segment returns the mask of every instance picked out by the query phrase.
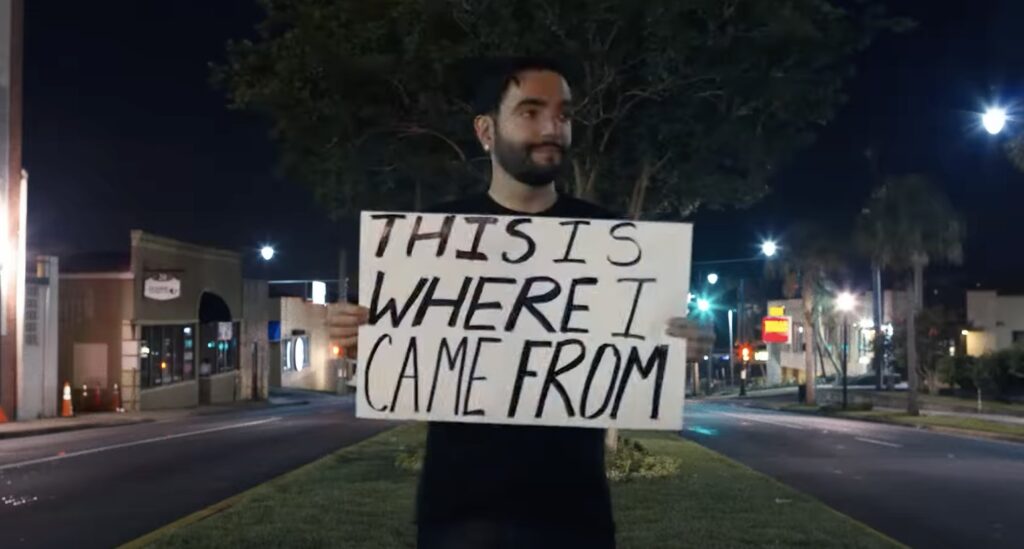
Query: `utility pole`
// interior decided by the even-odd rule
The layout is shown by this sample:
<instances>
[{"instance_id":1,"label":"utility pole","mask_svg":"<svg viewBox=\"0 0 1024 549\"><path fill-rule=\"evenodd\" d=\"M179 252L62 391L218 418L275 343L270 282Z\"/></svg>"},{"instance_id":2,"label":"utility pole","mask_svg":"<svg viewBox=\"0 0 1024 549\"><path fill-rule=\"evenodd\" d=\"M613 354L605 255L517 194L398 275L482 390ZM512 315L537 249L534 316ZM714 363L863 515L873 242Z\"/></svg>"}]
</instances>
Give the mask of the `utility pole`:
<instances>
[{"instance_id":1,"label":"utility pole","mask_svg":"<svg viewBox=\"0 0 1024 549\"><path fill-rule=\"evenodd\" d=\"M727 314L728 318L729 344L729 381L730 385L733 385L734 379L735 354L734 345L733 318L733 310L729 309Z\"/></svg>"}]
</instances>

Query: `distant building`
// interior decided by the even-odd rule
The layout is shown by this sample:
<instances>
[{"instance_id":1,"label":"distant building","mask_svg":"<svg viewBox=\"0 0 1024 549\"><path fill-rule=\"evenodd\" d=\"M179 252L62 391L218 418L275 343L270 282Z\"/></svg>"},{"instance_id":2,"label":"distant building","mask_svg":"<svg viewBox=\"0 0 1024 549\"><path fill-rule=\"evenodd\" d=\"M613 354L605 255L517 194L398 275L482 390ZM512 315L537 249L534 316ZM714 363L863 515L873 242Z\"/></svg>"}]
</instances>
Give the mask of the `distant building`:
<instances>
[{"instance_id":1,"label":"distant building","mask_svg":"<svg viewBox=\"0 0 1024 549\"><path fill-rule=\"evenodd\" d=\"M266 283L243 281L239 254L178 241L132 230L130 253L69 257L61 277L59 368L60 382L72 383L80 409L111 410L116 397L128 411L175 408L267 397L268 344L267 339Z\"/></svg>"},{"instance_id":2,"label":"distant building","mask_svg":"<svg viewBox=\"0 0 1024 549\"><path fill-rule=\"evenodd\" d=\"M804 382L805 356L809 332L806 328L802 299L771 300L766 305L769 312L781 312L790 319L790 343L767 343L767 359L764 363L767 383L771 385L786 382ZM849 351L847 367L849 377L865 375L872 372L874 331L872 293L867 292L855 295L856 305L853 311L847 314ZM835 376L841 372L842 349L843 345L842 326L844 319L838 312L825 311L821 316L818 328L819 354L814 358L817 376ZM905 318L906 304L906 292L885 291L883 298L883 330L891 335L894 321L901 322Z\"/></svg>"},{"instance_id":3,"label":"distant building","mask_svg":"<svg viewBox=\"0 0 1024 549\"><path fill-rule=\"evenodd\" d=\"M1024 295L1002 295L996 290L968 290L966 294L968 330L966 337L967 354L971 356L979 356L986 353L1007 348L1015 344L1024 344Z\"/></svg>"}]
</instances>

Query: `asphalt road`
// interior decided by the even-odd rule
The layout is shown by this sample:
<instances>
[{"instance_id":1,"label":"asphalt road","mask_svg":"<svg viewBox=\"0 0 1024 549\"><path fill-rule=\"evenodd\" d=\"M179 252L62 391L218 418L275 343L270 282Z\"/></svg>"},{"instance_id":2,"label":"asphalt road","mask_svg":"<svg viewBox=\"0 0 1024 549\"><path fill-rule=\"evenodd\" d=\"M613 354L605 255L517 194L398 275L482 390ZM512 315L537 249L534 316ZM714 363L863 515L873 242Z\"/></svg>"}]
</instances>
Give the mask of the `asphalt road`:
<instances>
[{"instance_id":1,"label":"asphalt road","mask_svg":"<svg viewBox=\"0 0 1024 549\"><path fill-rule=\"evenodd\" d=\"M688 401L684 412L684 436L798 489L912 547L974 548L1021 547L1024 539L1024 444L982 440L902 427L749 408L738 403Z\"/></svg>"},{"instance_id":2,"label":"asphalt road","mask_svg":"<svg viewBox=\"0 0 1024 549\"><path fill-rule=\"evenodd\" d=\"M355 420L352 398L318 397L304 405L261 409L127 426L0 440L0 548L45 547L106 548L127 542L175 520L387 428L387 423Z\"/></svg>"}]
</instances>

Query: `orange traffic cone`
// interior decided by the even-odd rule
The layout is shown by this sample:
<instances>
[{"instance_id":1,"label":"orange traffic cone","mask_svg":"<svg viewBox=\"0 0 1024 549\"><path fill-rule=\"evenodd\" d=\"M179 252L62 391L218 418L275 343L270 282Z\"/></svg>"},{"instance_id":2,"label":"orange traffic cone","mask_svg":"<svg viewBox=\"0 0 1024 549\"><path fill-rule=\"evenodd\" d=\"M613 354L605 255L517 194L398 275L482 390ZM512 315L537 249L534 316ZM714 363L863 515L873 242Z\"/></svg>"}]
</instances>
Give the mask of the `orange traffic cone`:
<instances>
[{"instance_id":1,"label":"orange traffic cone","mask_svg":"<svg viewBox=\"0 0 1024 549\"><path fill-rule=\"evenodd\" d=\"M122 407L121 396L119 385L115 383L112 396L113 402L113 407L115 412L125 412L124 408Z\"/></svg>"},{"instance_id":2,"label":"orange traffic cone","mask_svg":"<svg viewBox=\"0 0 1024 549\"><path fill-rule=\"evenodd\" d=\"M71 390L70 384L66 382L63 391L63 396L61 413L61 417L73 417L74 413L73 412Z\"/></svg>"}]
</instances>

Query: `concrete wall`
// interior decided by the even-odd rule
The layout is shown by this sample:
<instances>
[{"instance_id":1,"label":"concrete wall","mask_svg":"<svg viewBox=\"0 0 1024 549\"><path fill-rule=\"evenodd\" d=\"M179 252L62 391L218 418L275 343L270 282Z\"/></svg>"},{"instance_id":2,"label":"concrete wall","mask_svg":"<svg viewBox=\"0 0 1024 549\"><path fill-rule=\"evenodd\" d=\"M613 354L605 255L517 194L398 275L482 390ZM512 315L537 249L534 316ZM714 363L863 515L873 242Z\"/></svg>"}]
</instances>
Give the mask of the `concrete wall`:
<instances>
[{"instance_id":1,"label":"concrete wall","mask_svg":"<svg viewBox=\"0 0 1024 549\"><path fill-rule=\"evenodd\" d=\"M199 383L199 400L201 404L222 404L232 402L236 400L236 395L238 379L238 371L233 371L214 375L204 378L200 378Z\"/></svg>"},{"instance_id":2,"label":"concrete wall","mask_svg":"<svg viewBox=\"0 0 1024 549\"><path fill-rule=\"evenodd\" d=\"M194 407L199 404L199 390L197 381L193 380L150 389L139 390L139 408L143 410L150 410Z\"/></svg>"},{"instance_id":3,"label":"concrete wall","mask_svg":"<svg viewBox=\"0 0 1024 549\"><path fill-rule=\"evenodd\" d=\"M975 356L1010 347L1014 344L1013 337L1015 332L1024 333L1024 296L1016 295L1000 295L995 291L967 290L967 318L971 328L967 338L967 351L969 355Z\"/></svg>"},{"instance_id":4,"label":"concrete wall","mask_svg":"<svg viewBox=\"0 0 1024 549\"><path fill-rule=\"evenodd\" d=\"M122 324L124 319L131 318L133 279L131 273L102 273L62 275L60 279L61 287L59 302L58 382L61 387L67 381L77 388L85 380L75 379L74 358L75 344L100 344L106 346L108 388L121 381L122 355Z\"/></svg>"},{"instance_id":5,"label":"concrete wall","mask_svg":"<svg viewBox=\"0 0 1024 549\"><path fill-rule=\"evenodd\" d=\"M239 340L240 356L240 399L267 399L269 394L270 349L267 330L268 326L270 302L268 298L268 286L266 281L252 280L245 280L243 286L243 308L244 320L241 325L241 331Z\"/></svg>"},{"instance_id":6,"label":"concrete wall","mask_svg":"<svg viewBox=\"0 0 1024 549\"><path fill-rule=\"evenodd\" d=\"M282 386L332 392L337 390L337 372L331 360L329 334L327 321L328 307L323 305L316 305L301 298L288 297L279 299L282 343L279 347L284 348L286 339L291 338L294 331L302 329L309 338L309 366L302 371L286 370L282 371Z\"/></svg>"}]
</instances>

